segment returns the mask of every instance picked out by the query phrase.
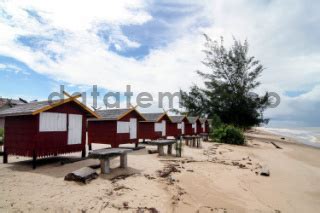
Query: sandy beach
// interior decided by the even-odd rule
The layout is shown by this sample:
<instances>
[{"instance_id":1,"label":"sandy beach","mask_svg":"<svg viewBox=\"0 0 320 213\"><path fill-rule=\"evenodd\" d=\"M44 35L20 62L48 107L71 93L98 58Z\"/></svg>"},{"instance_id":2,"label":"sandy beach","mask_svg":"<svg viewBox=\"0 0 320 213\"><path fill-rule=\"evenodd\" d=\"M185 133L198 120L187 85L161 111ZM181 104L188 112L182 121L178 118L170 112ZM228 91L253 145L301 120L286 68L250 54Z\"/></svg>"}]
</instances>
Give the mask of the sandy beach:
<instances>
[{"instance_id":1,"label":"sandy beach","mask_svg":"<svg viewBox=\"0 0 320 213\"><path fill-rule=\"evenodd\" d=\"M64 181L64 176L68 173L83 167L98 164L97 160L89 159L61 165L61 160L67 160L65 155L54 158L39 160L39 167L32 171L30 159L12 156L9 157L9 164L0 164L0 212L149 212L283 212L317 212L320 208L320 149L297 144L291 139L285 138L255 129L247 133L247 146L236 146L207 142L203 142L201 149L184 146L182 159L170 156L160 157L156 154L148 154L146 149L155 149L151 147L130 153L128 157L129 169L118 169L119 159L115 158L111 163L112 173L108 175L101 175L96 179L87 184ZM260 175L261 168L268 168L270 172L270 177ZM168 176L160 177L158 171L173 171ZM277 148L269 142L273 142L282 148ZM76 153L73 158L80 157L80 153ZM102 147L97 145L92 148Z\"/></svg>"}]
</instances>

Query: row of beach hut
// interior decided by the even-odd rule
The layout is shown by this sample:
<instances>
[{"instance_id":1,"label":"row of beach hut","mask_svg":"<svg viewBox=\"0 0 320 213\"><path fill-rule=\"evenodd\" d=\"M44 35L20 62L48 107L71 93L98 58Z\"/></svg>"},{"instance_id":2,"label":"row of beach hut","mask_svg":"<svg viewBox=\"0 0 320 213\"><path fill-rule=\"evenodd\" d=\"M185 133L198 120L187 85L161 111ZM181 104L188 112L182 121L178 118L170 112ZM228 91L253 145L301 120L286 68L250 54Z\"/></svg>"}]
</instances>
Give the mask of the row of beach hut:
<instances>
[{"instance_id":1,"label":"row of beach hut","mask_svg":"<svg viewBox=\"0 0 320 213\"><path fill-rule=\"evenodd\" d=\"M93 144L108 144L115 148L122 144L134 143L138 146L139 140L152 140L170 137L178 138L184 135L194 135L202 133L208 133L209 129L209 123L207 119L201 119L197 117L175 116L169 116L166 112L160 113L141 113L134 107L126 109L113 109L93 111L77 100L79 96L69 97L63 100L51 102L46 101L29 103L18 105L14 107L6 109L0 111L0 118L3 118L5 122L4 153L3 162L7 163L8 159L8 155L14 155L32 157L35 162L38 157L43 157L82 151L82 157L86 156L86 142L91 150Z\"/></svg>"}]
</instances>

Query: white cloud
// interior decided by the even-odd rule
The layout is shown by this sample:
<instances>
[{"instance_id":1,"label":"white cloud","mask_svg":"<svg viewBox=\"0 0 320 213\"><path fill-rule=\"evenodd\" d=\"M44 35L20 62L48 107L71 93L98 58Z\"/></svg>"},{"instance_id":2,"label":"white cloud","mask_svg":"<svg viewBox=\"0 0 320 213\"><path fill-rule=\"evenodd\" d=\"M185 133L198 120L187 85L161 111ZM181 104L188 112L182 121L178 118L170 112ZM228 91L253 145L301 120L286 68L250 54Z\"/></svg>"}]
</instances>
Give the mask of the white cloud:
<instances>
[{"instance_id":1,"label":"white cloud","mask_svg":"<svg viewBox=\"0 0 320 213\"><path fill-rule=\"evenodd\" d=\"M31 73L28 73L28 72L24 70L19 67L12 64L0 64L0 71L11 72L13 72L17 74L17 73L21 73L25 75L29 75Z\"/></svg>"},{"instance_id":2,"label":"white cloud","mask_svg":"<svg viewBox=\"0 0 320 213\"><path fill-rule=\"evenodd\" d=\"M113 43L118 51L140 47L141 43L130 39L130 35L125 35L121 30L122 25L142 25L155 18L148 11L154 2L141 0L111 1L44 1L38 0L26 1L19 1L13 0L0 2L0 6L12 17L10 22L0 22L0 54L13 57L25 63L35 71L48 75L55 79L81 85L89 85L96 84L101 87L122 92L129 83L135 92L148 91L155 94L159 91L176 91L180 88L186 89L193 83L200 83L201 81L194 71L198 69L204 69L200 62L203 57L203 39L200 32L205 32L215 38L223 35L229 45L233 34L236 38L249 40L251 54L255 55L267 68L261 77L262 87L257 91L261 92L267 90L277 92L283 97L279 108L267 111L269 116L288 118L295 114L299 114L304 109L309 105L315 103L318 87L307 93L311 97L307 100L305 95L294 98L286 97L284 92L310 89L310 85L316 85L320 83L320 58L318 40L320 32L317 26L320 20L318 12L320 2L315 1L307 4L301 0L278 0L250 1L246 0L228 1L224 0L206 1L187 1L201 8L198 12L178 22L166 23L170 25L175 24L168 33L175 39L166 46L151 50L150 54L142 60L124 57L108 50L108 44ZM20 35L41 35L50 36L57 31L61 31L67 34L61 41L52 40L48 42L46 48L57 53L63 57L59 60L55 61L41 51L36 51L17 43L15 39ZM45 26L29 16L25 9L31 9L36 11L49 23ZM108 30L108 42L104 42L97 35L97 31L102 29ZM197 21L203 21L207 23L205 27L197 25ZM185 4L186 1L178 1Z\"/></svg>"}]
</instances>

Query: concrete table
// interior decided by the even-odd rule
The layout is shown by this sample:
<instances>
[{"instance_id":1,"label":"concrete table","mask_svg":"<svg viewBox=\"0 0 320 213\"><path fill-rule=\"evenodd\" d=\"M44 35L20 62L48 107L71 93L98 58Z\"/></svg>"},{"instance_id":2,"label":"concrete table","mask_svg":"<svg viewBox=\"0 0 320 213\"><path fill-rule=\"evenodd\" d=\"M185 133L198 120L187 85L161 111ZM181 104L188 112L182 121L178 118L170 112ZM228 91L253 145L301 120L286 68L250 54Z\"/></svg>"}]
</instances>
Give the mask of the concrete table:
<instances>
[{"instance_id":1,"label":"concrete table","mask_svg":"<svg viewBox=\"0 0 320 213\"><path fill-rule=\"evenodd\" d=\"M155 140L148 142L148 145L153 145L157 146L159 154L159 156L163 156L165 155L164 152L164 146L168 146L168 155L171 155L172 153L172 146L174 143L175 145L177 141L175 140L162 139L160 140Z\"/></svg>"},{"instance_id":2,"label":"concrete table","mask_svg":"<svg viewBox=\"0 0 320 213\"><path fill-rule=\"evenodd\" d=\"M186 145L193 147L195 147L200 148L201 146L201 136L191 135L193 136L186 135L188 136L183 136L183 139L187 140L186 141Z\"/></svg>"},{"instance_id":3,"label":"concrete table","mask_svg":"<svg viewBox=\"0 0 320 213\"><path fill-rule=\"evenodd\" d=\"M200 133L201 138L202 136L203 141L208 141L209 139L209 134L207 133Z\"/></svg>"},{"instance_id":4,"label":"concrete table","mask_svg":"<svg viewBox=\"0 0 320 213\"><path fill-rule=\"evenodd\" d=\"M98 159L100 160L101 172L102 174L106 174L110 173L110 159L111 159L115 157L120 156L120 168L126 168L127 166L127 153L132 151L131 149L117 148L111 148L107 149L102 149L96 150L89 152L89 158Z\"/></svg>"}]
</instances>

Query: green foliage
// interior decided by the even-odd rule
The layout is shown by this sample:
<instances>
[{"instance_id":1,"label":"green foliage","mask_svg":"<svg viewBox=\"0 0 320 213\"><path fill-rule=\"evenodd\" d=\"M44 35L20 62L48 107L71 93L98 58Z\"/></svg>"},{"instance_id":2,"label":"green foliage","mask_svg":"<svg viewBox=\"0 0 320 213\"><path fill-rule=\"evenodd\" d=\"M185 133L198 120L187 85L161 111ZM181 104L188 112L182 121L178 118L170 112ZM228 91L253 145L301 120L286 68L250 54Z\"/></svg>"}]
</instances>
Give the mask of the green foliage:
<instances>
[{"instance_id":1,"label":"green foliage","mask_svg":"<svg viewBox=\"0 0 320 213\"><path fill-rule=\"evenodd\" d=\"M197 70L197 72L204 80L205 88L200 88L195 85L190 88L190 92L181 91L181 105L188 111L190 116L206 116L210 118L215 115L219 116L223 123L230 124L245 129L269 121L263 118L263 112L269 104L269 98L268 93L260 97L252 92L260 85L258 78L264 69L260 62L253 57L247 55L249 47L247 40L243 43L234 39L233 45L228 49L224 46L222 37L220 41L214 41L205 34L206 43L204 53L207 55L202 63L211 70L208 74Z\"/></svg>"},{"instance_id":2,"label":"green foliage","mask_svg":"<svg viewBox=\"0 0 320 213\"><path fill-rule=\"evenodd\" d=\"M3 143L4 131L4 129L2 128L0 128L0 145L4 144Z\"/></svg>"},{"instance_id":3,"label":"green foliage","mask_svg":"<svg viewBox=\"0 0 320 213\"><path fill-rule=\"evenodd\" d=\"M213 129L221 127L223 124L219 116L215 114L210 118L212 119L212 123L211 124Z\"/></svg>"},{"instance_id":4,"label":"green foliage","mask_svg":"<svg viewBox=\"0 0 320 213\"><path fill-rule=\"evenodd\" d=\"M238 128L231 125L223 125L218 128L215 128L211 136L214 140L223 143L239 145L244 145L245 143L245 138L242 130Z\"/></svg>"}]
</instances>

